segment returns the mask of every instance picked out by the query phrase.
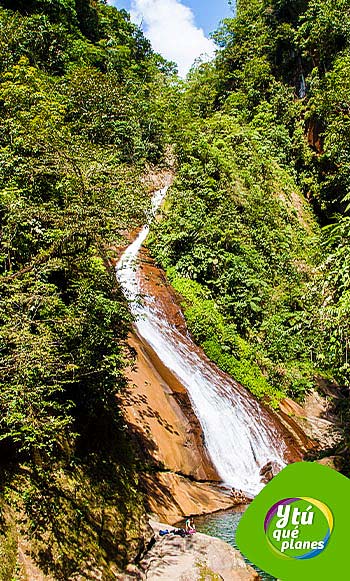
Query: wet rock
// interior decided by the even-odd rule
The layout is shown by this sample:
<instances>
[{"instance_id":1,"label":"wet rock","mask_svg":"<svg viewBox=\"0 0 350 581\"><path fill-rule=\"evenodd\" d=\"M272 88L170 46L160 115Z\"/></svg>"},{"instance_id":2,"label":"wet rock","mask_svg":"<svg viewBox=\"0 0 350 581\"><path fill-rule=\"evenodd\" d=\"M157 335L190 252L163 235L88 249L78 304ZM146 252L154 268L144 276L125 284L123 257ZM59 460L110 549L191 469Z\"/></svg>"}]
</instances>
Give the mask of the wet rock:
<instances>
[{"instance_id":1,"label":"wet rock","mask_svg":"<svg viewBox=\"0 0 350 581\"><path fill-rule=\"evenodd\" d=\"M247 504L251 503L252 498L247 497L244 492L240 490L236 490L235 488L232 488L230 495L235 505L240 505Z\"/></svg>"},{"instance_id":2,"label":"wet rock","mask_svg":"<svg viewBox=\"0 0 350 581\"><path fill-rule=\"evenodd\" d=\"M205 446L203 431L195 412L188 392L175 373L168 369L153 345L158 345L157 341L150 344L135 332L128 341L136 356L135 365L128 371L129 387L120 398L120 405L135 449L139 451L140 461L147 467L141 476L149 506L149 510L157 514L157 518L174 522L187 514L202 514L224 509L236 504L230 496L213 483L220 483L221 479ZM256 423L255 410L259 409L258 421L270 438L272 447L276 437L287 444L281 454L286 461L302 460L302 455L294 441L294 436L273 412L262 406L258 407L253 397L239 384L235 382L208 360L203 351L191 341L179 303L179 298L167 282L164 273L158 269L146 250L142 248L140 256L141 265L136 275L141 293L157 306L155 312L159 318L159 324L154 332L162 332L162 325L173 336L172 349L178 340L184 347L182 358L195 352L203 363L207 376L214 373L219 395L222 388L220 378L227 389L250 403L252 423ZM271 465L263 476L269 481L275 471ZM193 366L196 359L188 358Z\"/></svg>"},{"instance_id":3,"label":"wet rock","mask_svg":"<svg viewBox=\"0 0 350 581\"><path fill-rule=\"evenodd\" d=\"M260 472L261 482L265 483L266 484L269 482L280 472L281 468L278 463L274 462L275 461L270 461L261 468Z\"/></svg>"}]
</instances>

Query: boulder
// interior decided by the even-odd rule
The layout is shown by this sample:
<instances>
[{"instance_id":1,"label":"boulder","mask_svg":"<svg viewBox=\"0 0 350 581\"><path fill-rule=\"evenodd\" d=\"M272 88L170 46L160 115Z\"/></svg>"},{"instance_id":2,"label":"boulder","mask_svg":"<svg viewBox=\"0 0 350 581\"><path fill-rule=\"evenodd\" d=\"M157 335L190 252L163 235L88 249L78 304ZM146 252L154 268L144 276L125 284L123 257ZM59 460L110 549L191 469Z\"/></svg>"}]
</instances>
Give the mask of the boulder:
<instances>
[{"instance_id":1,"label":"boulder","mask_svg":"<svg viewBox=\"0 0 350 581\"><path fill-rule=\"evenodd\" d=\"M261 481L265 484L266 484L272 480L274 476L280 472L281 468L278 463L277 463L273 461L270 461L264 465L261 469L260 471Z\"/></svg>"},{"instance_id":2,"label":"boulder","mask_svg":"<svg viewBox=\"0 0 350 581\"><path fill-rule=\"evenodd\" d=\"M182 538L178 536L170 535L159 537L159 530L169 529L169 525L151 522L152 527L155 533L156 540L155 544L140 563L140 569L145 572L147 581L158 581L170 579L174 581L197 581L201 579L214 579L226 581L253 581L259 579L259 575L253 568L246 564L240 553L222 540L199 533Z\"/></svg>"}]
</instances>

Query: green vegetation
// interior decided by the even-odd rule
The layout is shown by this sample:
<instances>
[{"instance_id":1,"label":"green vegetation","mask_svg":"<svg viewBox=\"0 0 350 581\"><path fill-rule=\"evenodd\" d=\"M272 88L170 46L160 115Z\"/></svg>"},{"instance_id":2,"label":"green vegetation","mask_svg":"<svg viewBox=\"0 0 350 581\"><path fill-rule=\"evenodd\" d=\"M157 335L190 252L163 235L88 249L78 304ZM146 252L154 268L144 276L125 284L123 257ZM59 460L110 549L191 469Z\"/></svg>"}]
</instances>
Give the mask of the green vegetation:
<instances>
[{"instance_id":1,"label":"green vegetation","mask_svg":"<svg viewBox=\"0 0 350 581\"><path fill-rule=\"evenodd\" d=\"M164 212L163 221L156 225L150 245L155 255L184 299L185 314L192 333L210 357L258 396L274 405L283 394L302 399L318 377L335 378L342 386L349 382L348 345L348 257L349 160L349 84L350 14L347 2L322 0L238 0L236 17L224 21L215 35L219 48L215 61L193 68L187 83L178 89L177 123L172 126L178 161L178 176Z\"/></svg>"},{"instance_id":2,"label":"green vegetation","mask_svg":"<svg viewBox=\"0 0 350 581\"><path fill-rule=\"evenodd\" d=\"M198 581L219 581L221 576L214 572L208 567L206 563L198 562L196 565L198 572L199 578L198 576Z\"/></svg>"},{"instance_id":3,"label":"green vegetation","mask_svg":"<svg viewBox=\"0 0 350 581\"><path fill-rule=\"evenodd\" d=\"M216 113L211 119L200 124L196 121L187 131L179 152L181 164L176 185L169 200L166 216L158 225L152 249L171 274L171 281L188 302L186 314L190 329L209 355L226 371L230 372L256 395L277 398L287 389L298 398L309 385L305 376L310 366L311 353L308 342L307 322L301 319L303 298L306 294L318 248L318 229L294 181L269 153L266 145L257 130L242 126L226 114ZM185 284L186 279L196 281L196 285Z\"/></svg>"},{"instance_id":4,"label":"green vegetation","mask_svg":"<svg viewBox=\"0 0 350 581\"><path fill-rule=\"evenodd\" d=\"M0 231L0 475L0 579L9 579L19 569L16 552L19 514L23 531L31 535L33 555L44 571L63 581L89 569L94 576L101 569L106 580L142 550L147 531L143 528L144 505L138 482L138 462L117 404L117 396L127 384L123 370L132 357L125 345L132 318L116 284L112 264L124 233L144 222L150 200L142 179L149 169L162 165L170 144L175 154L178 173L160 220L154 226L149 246L181 297L189 329L210 358L273 408L285 394L301 401L319 376L335 380L346 389L350 379L349 342L350 288L350 11L347 0L237 0L237 17L225 20L215 35L219 49L214 62L196 65L185 84L176 79L174 65L155 54L140 30L131 23L129 15L98 0L3 0L0 9ZM344 422L349 418L348 400L341 409Z\"/></svg>"},{"instance_id":5,"label":"green vegetation","mask_svg":"<svg viewBox=\"0 0 350 581\"><path fill-rule=\"evenodd\" d=\"M178 157L180 164L177 180L168 201L165 216L157 225L151 244L152 250L169 273L171 282L186 300L185 314L191 331L211 358L259 397L275 405L285 392L300 399L312 385L312 377L318 370L314 364L316 335L313 325L314 294L310 290L315 278L315 266L320 260L320 230L294 176L271 142L269 135L259 129L256 120L254 126L237 122L235 116L216 111L209 119L195 120L186 127L185 137L179 138Z\"/></svg>"},{"instance_id":6,"label":"green vegetation","mask_svg":"<svg viewBox=\"0 0 350 581\"><path fill-rule=\"evenodd\" d=\"M31 2L3 2L0 11L0 41L2 56L0 67L0 209L1 231L0 260L0 340L1 362L0 430L1 484L5 505L15 506L32 538L34 552L43 570L65 580L84 569L103 567L105 580L110 577L110 562L120 567L142 550L144 505L138 491L135 460L115 398L126 384L123 369L131 356L124 345L132 319L116 282L112 263L116 253L111 249L125 242L122 233L143 224L150 200L142 179L150 164L162 164L166 140L163 125L163 103L157 87L166 87L173 68L154 52L138 28L131 23L128 15L100 2L85 0L40 0ZM10 580L9 565L1 578ZM7 539L3 510L0 515Z\"/></svg>"},{"instance_id":7,"label":"green vegetation","mask_svg":"<svg viewBox=\"0 0 350 581\"><path fill-rule=\"evenodd\" d=\"M16 570L18 549L18 540L15 526L9 515L5 513L2 506L2 517L0 527L0 580L13 580L13 574Z\"/></svg>"}]
</instances>

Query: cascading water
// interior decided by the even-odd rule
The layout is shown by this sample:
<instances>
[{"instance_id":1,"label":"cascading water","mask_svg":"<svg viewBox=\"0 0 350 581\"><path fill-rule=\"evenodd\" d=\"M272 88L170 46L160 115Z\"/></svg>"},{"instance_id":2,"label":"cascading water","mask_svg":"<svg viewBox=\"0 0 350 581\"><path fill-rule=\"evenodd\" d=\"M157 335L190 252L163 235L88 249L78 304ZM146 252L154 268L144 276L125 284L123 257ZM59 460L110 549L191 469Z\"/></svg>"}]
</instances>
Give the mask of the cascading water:
<instances>
[{"instance_id":1,"label":"cascading water","mask_svg":"<svg viewBox=\"0 0 350 581\"><path fill-rule=\"evenodd\" d=\"M138 333L154 351L162 362L178 379L187 390L195 412L202 426L207 450L218 473L225 484L241 489L250 494L256 494L263 486L260 475L260 469L270 461L282 468L285 464L285 453L286 447L280 432L272 425L268 414L249 393L230 377L216 368L193 342L188 334L181 333L168 319L167 314L159 303L151 296L141 296L138 254L149 232L149 225L145 225L136 239L123 254L116 268L117 277L136 320L135 325ZM152 220L165 197L168 187L155 193L152 202Z\"/></svg>"}]
</instances>

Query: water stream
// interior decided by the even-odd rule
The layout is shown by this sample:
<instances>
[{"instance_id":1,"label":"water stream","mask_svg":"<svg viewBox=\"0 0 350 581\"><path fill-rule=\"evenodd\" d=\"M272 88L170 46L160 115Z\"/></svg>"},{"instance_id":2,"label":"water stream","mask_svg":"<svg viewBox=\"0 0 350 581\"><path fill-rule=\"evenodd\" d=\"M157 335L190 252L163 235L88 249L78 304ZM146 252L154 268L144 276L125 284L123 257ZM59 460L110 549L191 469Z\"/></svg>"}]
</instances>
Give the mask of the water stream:
<instances>
[{"instance_id":1,"label":"water stream","mask_svg":"<svg viewBox=\"0 0 350 581\"><path fill-rule=\"evenodd\" d=\"M138 258L140 250L149 233L149 225L145 225L135 241L126 249L116 268L117 277L135 318L135 326L139 335L155 352L164 365L172 372L187 390L195 412L203 429L206 447L216 469L225 484L241 489L250 494L256 495L262 487L260 469L269 462L273 462L281 468L285 465L286 444L277 427L273 424L267 411L254 399L252 395L230 377L218 369L193 342L189 334L180 332L170 319L163 305L152 296L141 296L141 278ZM167 187L155 194L152 201L152 211L149 221L153 220L159 207L166 196Z\"/></svg>"}]
</instances>

